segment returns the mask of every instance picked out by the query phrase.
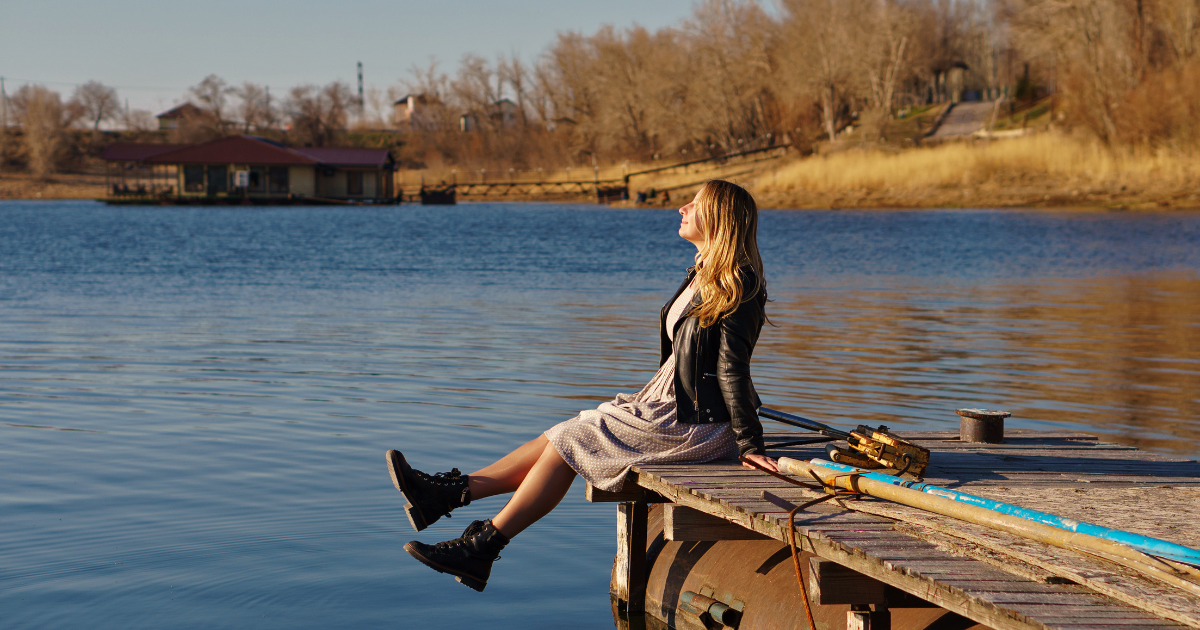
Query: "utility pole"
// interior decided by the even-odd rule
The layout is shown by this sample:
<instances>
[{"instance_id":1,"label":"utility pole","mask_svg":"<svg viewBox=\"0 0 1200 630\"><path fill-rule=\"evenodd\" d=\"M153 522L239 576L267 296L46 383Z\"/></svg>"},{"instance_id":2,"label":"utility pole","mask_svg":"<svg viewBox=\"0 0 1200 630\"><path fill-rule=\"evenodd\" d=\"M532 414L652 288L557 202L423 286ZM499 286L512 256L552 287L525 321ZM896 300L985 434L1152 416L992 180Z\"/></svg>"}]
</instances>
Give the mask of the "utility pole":
<instances>
[{"instance_id":1,"label":"utility pole","mask_svg":"<svg viewBox=\"0 0 1200 630\"><path fill-rule=\"evenodd\" d=\"M363 75L363 65L361 61L357 63L357 76L358 98L358 108L360 117L362 116L364 109L364 98Z\"/></svg>"},{"instance_id":2,"label":"utility pole","mask_svg":"<svg viewBox=\"0 0 1200 630\"><path fill-rule=\"evenodd\" d=\"M4 161L4 150L7 144L8 124L7 114L8 110L7 105L7 98L4 86L4 77L0 75L0 171L3 171Z\"/></svg>"}]
</instances>

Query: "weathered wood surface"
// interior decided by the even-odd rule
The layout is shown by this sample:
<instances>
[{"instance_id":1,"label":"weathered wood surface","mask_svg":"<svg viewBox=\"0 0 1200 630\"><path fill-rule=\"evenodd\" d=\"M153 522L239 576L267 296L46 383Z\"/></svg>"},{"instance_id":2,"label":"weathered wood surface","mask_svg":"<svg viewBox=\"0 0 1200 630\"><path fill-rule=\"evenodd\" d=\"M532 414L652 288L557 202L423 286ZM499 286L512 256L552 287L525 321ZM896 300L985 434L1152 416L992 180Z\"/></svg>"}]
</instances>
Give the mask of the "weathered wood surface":
<instances>
[{"instance_id":1,"label":"weathered wood surface","mask_svg":"<svg viewBox=\"0 0 1200 630\"><path fill-rule=\"evenodd\" d=\"M640 502L619 503L617 525L618 536L617 555L614 562L613 573L611 582L614 588L613 594L625 604L628 613L643 613L646 595L646 579L647 571L645 554L647 535L647 504Z\"/></svg>"},{"instance_id":2,"label":"weathered wood surface","mask_svg":"<svg viewBox=\"0 0 1200 630\"><path fill-rule=\"evenodd\" d=\"M796 526L805 550L993 628L1200 627L1200 598L1109 562L905 506L868 498L831 500L797 515ZM971 444L958 441L956 432L907 432L903 434L933 451L926 480L979 495L1090 522L1162 538L1197 548L1200 542L1200 465L1195 461L1144 452L1077 433L1008 430L1003 444ZM652 465L635 467L629 481L680 506L705 513L778 540L786 541L787 513L794 506L823 494L785 483L731 461L689 465ZM770 454L800 459L823 458L823 444L778 448ZM795 439L796 433L768 434L767 444Z\"/></svg>"},{"instance_id":3,"label":"weathered wood surface","mask_svg":"<svg viewBox=\"0 0 1200 630\"><path fill-rule=\"evenodd\" d=\"M733 524L722 518L679 505L670 504L665 506L664 519L664 539L670 541L708 541L731 540L765 540L766 536Z\"/></svg>"}]
</instances>

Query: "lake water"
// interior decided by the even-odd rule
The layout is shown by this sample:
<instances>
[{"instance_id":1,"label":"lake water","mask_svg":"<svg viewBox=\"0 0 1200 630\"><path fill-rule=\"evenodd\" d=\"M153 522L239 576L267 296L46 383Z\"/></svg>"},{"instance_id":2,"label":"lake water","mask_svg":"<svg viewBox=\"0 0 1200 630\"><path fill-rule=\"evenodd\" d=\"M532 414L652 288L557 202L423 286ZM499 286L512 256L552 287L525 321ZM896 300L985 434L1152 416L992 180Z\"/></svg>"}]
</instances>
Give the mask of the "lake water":
<instances>
[{"instance_id":1,"label":"lake water","mask_svg":"<svg viewBox=\"0 0 1200 630\"><path fill-rule=\"evenodd\" d=\"M679 215L669 211L526 204L367 208L111 208L88 202L4 202L0 207L0 622L3 628L360 628L375 626L446 628L612 628L607 589L615 538L614 507L586 504L579 481L561 507L510 544L482 595L422 566L401 550L408 539L431 542L457 536L470 520L493 516L502 499L479 501L420 535L411 532L384 467L384 450L399 447L423 470L476 469L576 412L643 385L657 368L657 312L678 284L694 250L675 235ZM765 404L841 426L883 422L897 429L957 429L957 406L1009 409L1009 426L1085 430L1154 451L1195 455L1200 435L1200 215L935 210L904 212L763 211L760 236L772 303L752 368Z\"/></svg>"}]
</instances>

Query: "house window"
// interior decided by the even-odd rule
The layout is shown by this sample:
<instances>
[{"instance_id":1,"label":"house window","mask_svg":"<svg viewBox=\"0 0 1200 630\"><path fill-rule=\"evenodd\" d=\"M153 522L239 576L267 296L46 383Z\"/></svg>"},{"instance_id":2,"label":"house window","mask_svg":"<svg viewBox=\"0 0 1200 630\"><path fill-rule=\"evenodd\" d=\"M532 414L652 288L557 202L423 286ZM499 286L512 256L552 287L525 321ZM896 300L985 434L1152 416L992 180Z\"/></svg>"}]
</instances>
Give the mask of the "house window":
<instances>
[{"instance_id":1,"label":"house window","mask_svg":"<svg viewBox=\"0 0 1200 630\"><path fill-rule=\"evenodd\" d=\"M248 191L261 193L266 191L266 174L264 169L260 167L255 167L250 169Z\"/></svg>"},{"instance_id":2,"label":"house window","mask_svg":"<svg viewBox=\"0 0 1200 630\"><path fill-rule=\"evenodd\" d=\"M271 167L269 171L270 181L270 192L275 193L289 193L289 171L287 167Z\"/></svg>"},{"instance_id":3,"label":"house window","mask_svg":"<svg viewBox=\"0 0 1200 630\"><path fill-rule=\"evenodd\" d=\"M346 171L347 181L347 195L362 195L363 191L363 175L361 171Z\"/></svg>"},{"instance_id":4,"label":"house window","mask_svg":"<svg viewBox=\"0 0 1200 630\"><path fill-rule=\"evenodd\" d=\"M228 170L226 166L209 166L207 169L207 190L208 194L223 193L228 191Z\"/></svg>"},{"instance_id":5,"label":"house window","mask_svg":"<svg viewBox=\"0 0 1200 630\"><path fill-rule=\"evenodd\" d=\"M194 192L192 193L204 192L205 188L205 184L204 180L205 170L203 166L184 166L184 188L185 192Z\"/></svg>"}]
</instances>

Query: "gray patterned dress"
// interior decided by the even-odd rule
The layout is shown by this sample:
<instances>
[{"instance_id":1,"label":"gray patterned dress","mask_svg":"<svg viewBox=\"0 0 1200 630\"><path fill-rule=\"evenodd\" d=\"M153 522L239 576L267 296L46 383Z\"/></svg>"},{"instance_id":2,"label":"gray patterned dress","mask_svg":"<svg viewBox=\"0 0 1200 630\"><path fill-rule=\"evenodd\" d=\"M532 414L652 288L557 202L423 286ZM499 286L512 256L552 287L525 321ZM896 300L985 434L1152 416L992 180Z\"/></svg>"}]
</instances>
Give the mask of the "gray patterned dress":
<instances>
[{"instance_id":1,"label":"gray patterned dress","mask_svg":"<svg viewBox=\"0 0 1200 630\"><path fill-rule=\"evenodd\" d=\"M626 475L632 465L658 463L696 463L737 457L738 447L728 423L706 424L688 424L677 422L674 388L675 358L672 354L643 389L634 395L617 394L616 398L553 427L545 432L546 437L567 463L596 488L608 491L620 490ZM666 320L668 334L673 340L674 326L692 298L694 291L690 286L681 293L668 312Z\"/></svg>"}]
</instances>

